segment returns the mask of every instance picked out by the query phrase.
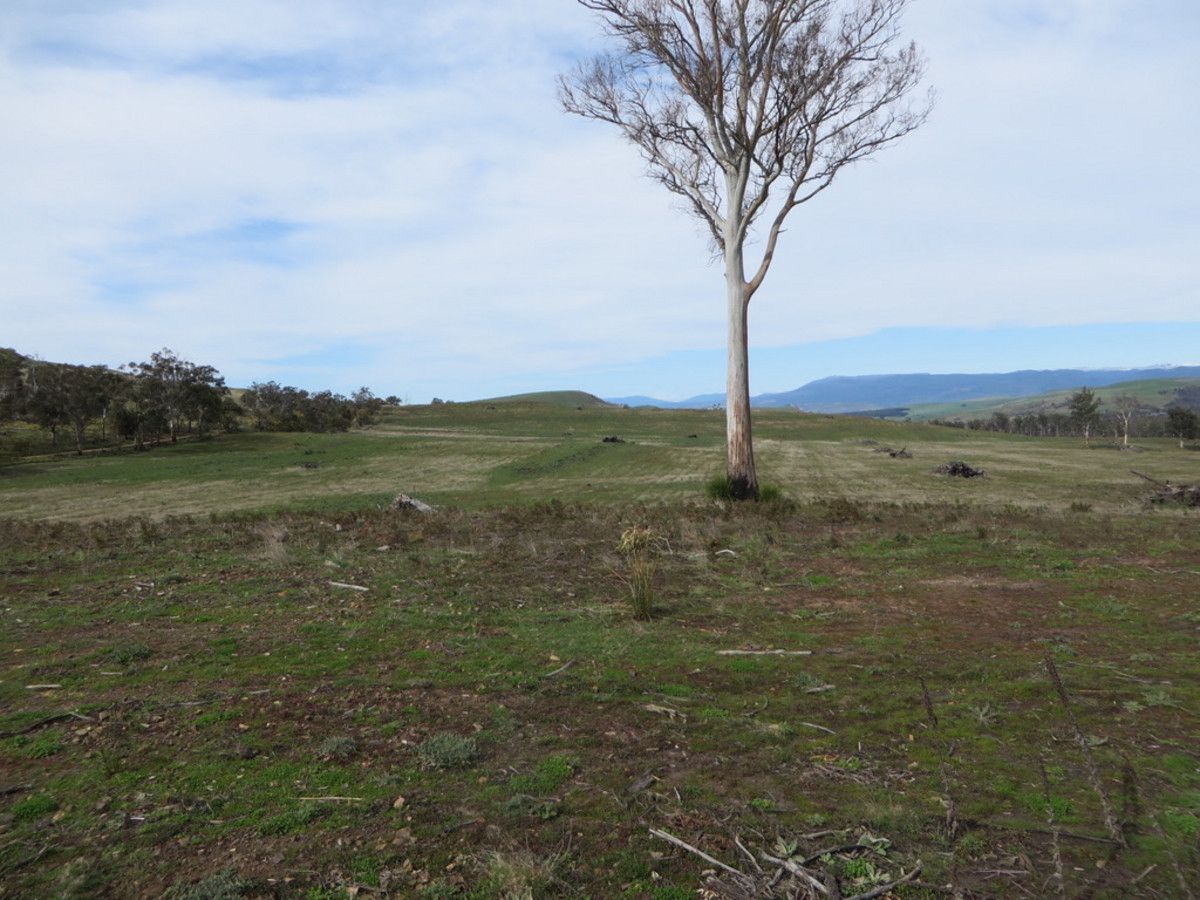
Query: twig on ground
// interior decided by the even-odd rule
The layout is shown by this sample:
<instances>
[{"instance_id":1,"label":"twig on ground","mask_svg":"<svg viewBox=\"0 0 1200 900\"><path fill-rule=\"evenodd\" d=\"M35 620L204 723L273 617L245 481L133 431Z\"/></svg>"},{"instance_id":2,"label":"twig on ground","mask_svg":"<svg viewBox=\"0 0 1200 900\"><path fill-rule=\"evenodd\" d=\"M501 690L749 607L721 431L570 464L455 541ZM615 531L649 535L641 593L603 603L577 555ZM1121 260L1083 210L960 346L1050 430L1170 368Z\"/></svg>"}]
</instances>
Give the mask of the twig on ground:
<instances>
[{"instance_id":1,"label":"twig on ground","mask_svg":"<svg viewBox=\"0 0 1200 900\"><path fill-rule=\"evenodd\" d=\"M788 871L791 874L799 878L812 889L823 895L830 895L830 889L801 865L793 860L774 857L760 850L761 857L766 861Z\"/></svg>"},{"instance_id":2,"label":"twig on ground","mask_svg":"<svg viewBox=\"0 0 1200 900\"><path fill-rule=\"evenodd\" d=\"M0 732L0 739L18 736L30 733L48 725L69 719L74 718L93 723L97 720L75 712L64 712L44 718L22 729Z\"/></svg>"},{"instance_id":3,"label":"twig on ground","mask_svg":"<svg viewBox=\"0 0 1200 900\"><path fill-rule=\"evenodd\" d=\"M1052 657L1048 654L1045 658L1046 669L1055 688L1075 736L1076 742L1084 756L1089 782L1102 807L1106 829L1114 841L1122 847L1127 845L1124 833L1116 819L1110 800L1103 786L1091 747L1079 724L1069 700L1068 694Z\"/></svg>"},{"instance_id":4,"label":"twig on ground","mask_svg":"<svg viewBox=\"0 0 1200 900\"><path fill-rule=\"evenodd\" d=\"M1046 809L1047 822L1051 832L1051 852L1054 865L1054 873L1053 878L1059 895L1065 895L1065 885L1063 864L1060 845L1059 831L1054 813L1051 797L1050 785L1044 759L1039 759L1039 766Z\"/></svg>"},{"instance_id":5,"label":"twig on ground","mask_svg":"<svg viewBox=\"0 0 1200 900\"><path fill-rule=\"evenodd\" d=\"M717 655L724 656L808 656L813 655L814 651L808 650L783 650L779 649L767 650L752 650L730 649L717 651Z\"/></svg>"},{"instance_id":6,"label":"twig on ground","mask_svg":"<svg viewBox=\"0 0 1200 900\"><path fill-rule=\"evenodd\" d=\"M762 873L762 869L753 855L741 842L739 838L735 834L734 839L734 843L742 853L746 856L757 872Z\"/></svg>"},{"instance_id":7,"label":"twig on ground","mask_svg":"<svg viewBox=\"0 0 1200 900\"><path fill-rule=\"evenodd\" d=\"M726 864L665 831L652 828L648 830L651 836L664 840L677 846L715 866L727 872L740 877L744 877L740 871Z\"/></svg>"},{"instance_id":8,"label":"twig on ground","mask_svg":"<svg viewBox=\"0 0 1200 900\"><path fill-rule=\"evenodd\" d=\"M5 787L0 787L0 796L7 796L33 789L31 784L19 784Z\"/></svg>"},{"instance_id":9,"label":"twig on ground","mask_svg":"<svg viewBox=\"0 0 1200 900\"><path fill-rule=\"evenodd\" d=\"M314 802L366 802L366 798L357 797L335 796L300 796L296 800Z\"/></svg>"},{"instance_id":10,"label":"twig on ground","mask_svg":"<svg viewBox=\"0 0 1200 900\"><path fill-rule=\"evenodd\" d=\"M329 581L328 584L332 587L351 590L359 592L365 592L370 591L368 587L356 585L348 583L333 581Z\"/></svg>"},{"instance_id":11,"label":"twig on ground","mask_svg":"<svg viewBox=\"0 0 1200 900\"><path fill-rule=\"evenodd\" d=\"M799 725L815 729L832 735L836 735L836 732L826 727L812 723L806 722L797 722Z\"/></svg>"},{"instance_id":12,"label":"twig on ground","mask_svg":"<svg viewBox=\"0 0 1200 900\"><path fill-rule=\"evenodd\" d=\"M543 680L552 678L570 669L574 664L574 660L568 660L567 662L558 668L542 676Z\"/></svg>"},{"instance_id":13,"label":"twig on ground","mask_svg":"<svg viewBox=\"0 0 1200 900\"><path fill-rule=\"evenodd\" d=\"M908 875L902 874L900 878L887 884L880 886L861 894L855 895L847 900L871 900L876 897L884 896L900 885L910 882L921 872L921 866L919 863Z\"/></svg>"}]
</instances>

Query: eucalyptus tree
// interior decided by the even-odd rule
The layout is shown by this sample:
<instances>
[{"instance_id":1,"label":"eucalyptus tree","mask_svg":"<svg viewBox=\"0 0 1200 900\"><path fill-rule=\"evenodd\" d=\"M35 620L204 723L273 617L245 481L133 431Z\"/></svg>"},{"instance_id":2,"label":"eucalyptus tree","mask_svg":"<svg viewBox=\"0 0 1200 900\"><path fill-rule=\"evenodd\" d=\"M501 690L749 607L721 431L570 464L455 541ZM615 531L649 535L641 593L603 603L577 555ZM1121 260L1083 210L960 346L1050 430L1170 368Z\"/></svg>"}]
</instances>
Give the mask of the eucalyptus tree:
<instances>
[{"instance_id":1,"label":"eucalyptus tree","mask_svg":"<svg viewBox=\"0 0 1200 900\"><path fill-rule=\"evenodd\" d=\"M900 18L909 0L577 0L600 17L614 49L579 64L572 74L560 78L560 99L567 112L613 125L640 150L651 176L682 199L705 226L725 269L727 318L727 469L731 494L740 499L758 497L750 418L747 321L749 304L768 274L789 214L827 189L841 170L909 134L926 119L930 100L911 100L923 76L924 61L916 46L901 39ZM759 255L747 263L746 246L762 223L766 236Z\"/></svg>"}]
</instances>

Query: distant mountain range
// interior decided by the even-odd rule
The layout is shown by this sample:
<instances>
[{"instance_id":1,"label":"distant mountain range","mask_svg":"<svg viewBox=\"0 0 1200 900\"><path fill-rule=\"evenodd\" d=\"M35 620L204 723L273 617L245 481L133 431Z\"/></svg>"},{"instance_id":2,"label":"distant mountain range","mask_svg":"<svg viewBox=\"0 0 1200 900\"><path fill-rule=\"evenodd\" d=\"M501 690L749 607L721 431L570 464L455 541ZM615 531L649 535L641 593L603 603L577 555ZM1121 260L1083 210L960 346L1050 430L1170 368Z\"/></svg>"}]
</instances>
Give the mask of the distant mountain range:
<instances>
[{"instance_id":1,"label":"distant mountain range","mask_svg":"<svg viewBox=\"0 0 1200 900\"><path fill-rule=\"evenodd\" d=\"M762 394L751 398L752 406L766 408L795 407L809 412L843 413L873 410L888 410L922 404L938 404L997 398L1018 398L1087 386L1093 388L1134 380L1200 377L1200 366L1165 366L1152 368L1088 370L1082 369L1030 370L993 374L909 374L828 377L814 381L788 392ZM632 406L691 409L724 405L724 394L703 394L681 401L664 401L644 396L605 398L611 403Z\"/></svg>"}]
</instances>

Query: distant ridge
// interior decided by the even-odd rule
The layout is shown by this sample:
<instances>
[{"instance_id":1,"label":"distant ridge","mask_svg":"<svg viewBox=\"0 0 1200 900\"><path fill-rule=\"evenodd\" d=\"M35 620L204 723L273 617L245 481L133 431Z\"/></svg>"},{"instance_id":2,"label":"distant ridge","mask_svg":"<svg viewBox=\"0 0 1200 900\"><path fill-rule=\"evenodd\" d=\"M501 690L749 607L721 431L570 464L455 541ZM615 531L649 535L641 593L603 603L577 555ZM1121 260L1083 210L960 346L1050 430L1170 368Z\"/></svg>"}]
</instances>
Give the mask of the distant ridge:
<instances>
[{"instance_id":1,"label":"distant ridge","mask_svg":"<svg viewBox=\"0 0 1200 900\"><path fill-rule=\"evenodd\" d=\"M1138 369L1085 369L1025 370L1006 373L978 374L930 374L926 373L829 377L813 381L789 392L761 394L752 398L752 405L765 408L794 407L813 412L840 413L908 407L919 404L948 403L995 398L1019 398L1086 386L1094 388L1134 380L1200 377L1200 366L1164 366ZM612 398L609 402L634 406L654 406L664 408L705 408L724 404L724 395L707 394L676 402L643 397Z\"/></svg>"},{"instance_id":2,"label":"distant ridge","mask_svg":"<svg viewBox=\"0 0 1200 900\"><path fill-rule=\"evenodd\" d=\"M594 395L583 391L546 391L494 397L470 402L474 404L502 405L509 404L540 404L567 407L588 407L609 406L613 404Z\"/></svg>"}]
</instances>

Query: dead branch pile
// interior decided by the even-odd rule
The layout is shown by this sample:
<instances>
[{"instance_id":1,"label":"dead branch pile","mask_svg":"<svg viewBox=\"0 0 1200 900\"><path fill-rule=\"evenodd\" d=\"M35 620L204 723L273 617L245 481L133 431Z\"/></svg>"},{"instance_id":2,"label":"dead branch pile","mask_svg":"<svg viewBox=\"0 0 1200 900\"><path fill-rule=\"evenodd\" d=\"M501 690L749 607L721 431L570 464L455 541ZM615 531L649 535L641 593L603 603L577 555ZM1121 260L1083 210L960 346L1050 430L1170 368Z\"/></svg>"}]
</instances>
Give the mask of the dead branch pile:
<instances>
[{"instance_id":1,"label":"dead branch pile","mask_svg":"<svg viewBox=\"0 0 1200 900\"><path fill-rule=\"evenodd\" d=\"M953 461L938 466L933 470L935 474L947 475L954 477L970 478L983 477L985 474L985 470L977 469L962 461Z\"/></svg>"},{"instance_id":2,"label":"dead branch pile","mask_svg":"<svg viewBox=\"0 0 1200 900\"><path fill-rule=\"evenodd\" d=\"M1148 502L1155 504L1177 504L1189 507L1200 507L1200 485L1174 484L1168 481L1160 481L1135 470L1130 470L1131 474L1151 483L1155 486L1155 492L1148 498Z\"/></svg>"},{"instance_id":3,"label":"dead branch pile","mask_svg":"<svg viewBox=\"0 0 1200 900\"><path fill-rule=\"evenodd\" d=\"M908 451L906 447L898 450L888 446L874 448L872 452L879 453L885 453L894 459L908 459L912 458L912 453Z\"/></svg>"}]
</instances>

